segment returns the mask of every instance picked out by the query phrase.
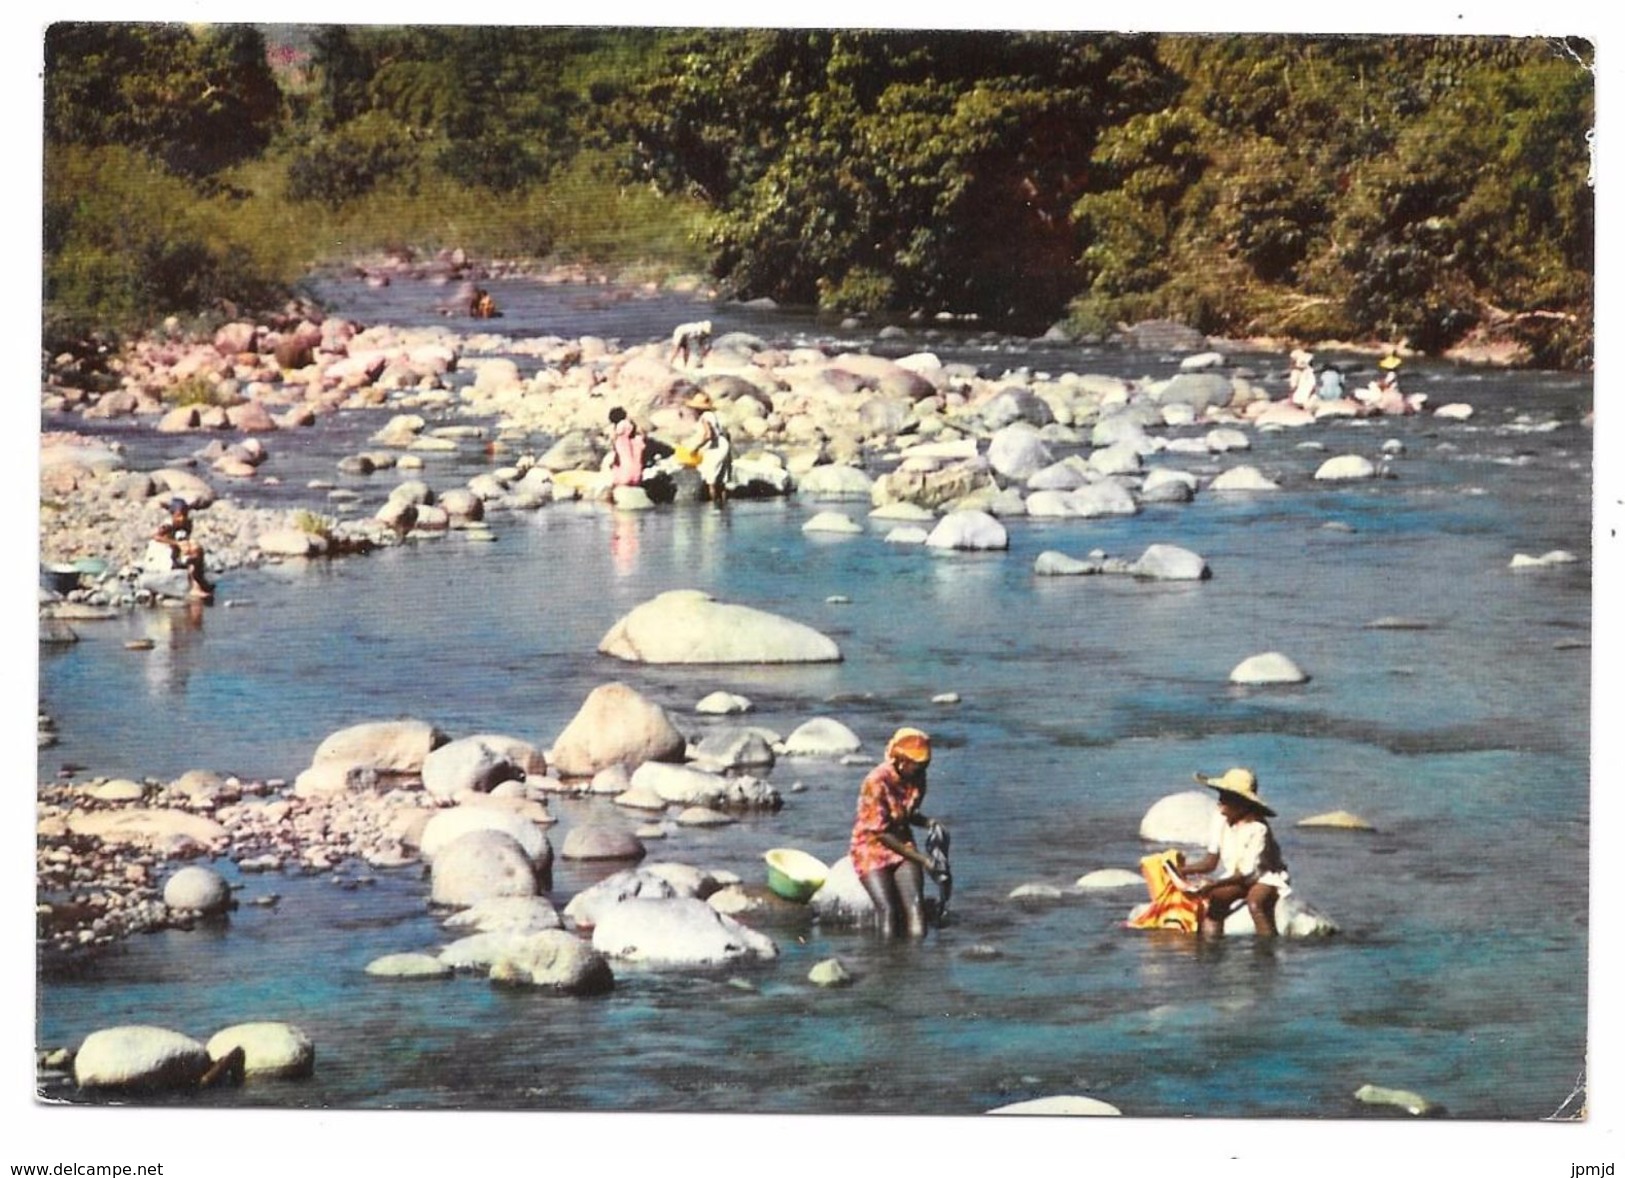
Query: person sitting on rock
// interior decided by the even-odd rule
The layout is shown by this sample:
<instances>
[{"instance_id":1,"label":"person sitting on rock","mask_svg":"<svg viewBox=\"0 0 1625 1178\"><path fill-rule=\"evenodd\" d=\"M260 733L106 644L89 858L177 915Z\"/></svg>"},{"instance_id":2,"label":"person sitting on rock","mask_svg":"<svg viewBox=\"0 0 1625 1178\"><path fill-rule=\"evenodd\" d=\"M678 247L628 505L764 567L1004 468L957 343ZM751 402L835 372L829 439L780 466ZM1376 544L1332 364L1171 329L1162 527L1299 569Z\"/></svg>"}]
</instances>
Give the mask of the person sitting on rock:
<instances>
[{"instance_id":1,"label":"person sitting on rock","mask_svg":"<svg viewBox=\"0 0 1625 1178\"><path fill-rule=\"evenodd\" d=\"M1382 372L1380 378L1355 395L1373 412L1389 416L1397 416L1417 413L1428 398L1426 394L1405 395L1400 388L1398 371L1402 364L1401 358L1393 353L1385 356L1377 363Z\"/></svg>"},{"instance_id":2,"label":"person sitting on rock","mask_svg":"<svg viewBox=\"0 0 1625 1178\"><path fill-rule=\"evenodd\" d=\"M205 555L202 547L193 537L194 526L191 518L189 505L185 499L177 496L169 501L169 518L160 525L152 539L170 549L172 568L187 570L188 576L188 595L193 598L207 599L213 596L213 586L207 579L205 573Z\"/></svg>"},{"instance_id":3,"label":"person sitting on rock","mask_svg":"<svg viewBox=\"0 0 1625 1178\"><path fill-rule=\"evenodd\" d=\"M712 324L709 319L695 322L680 324L673 330L670 362L675 365L680 358L685 368L693 360L703 359L709 350L712 333Z\"/></svg>"},{"instance_id":4,"label":"person sitting on rock","mask_svg":"<svg viewBox=\"0 0 1625 1178\"><path fill-rule=\"evenodd\" d=\"M1345 392L1342 371L1335 365L1329 365L1321 371L1316 391L1316 395L1322 404L1341 402Z\"/></svg>"},{"instance_id":5,"label":"person sitting on rock","mask_svg":"<svg viewBox=\"0 0 1625 1178\"><path fill-rule=\"evenodd\" d=\"M1197 772L1194 780L1218 792L1218 811L1206 842L1206 854L1186 863L1182 854L1175 860L1186 890L1204 903L1197 934L1209 937L1222 937L1225 919L1244 902L1251 915L1258 936L1276 936L1275 910L1278 899L1290 891L1288 873L1279 847L1266 820L1276 813L1260 799L1255 775L1250 769L1234 767L1216 779ZM1212 877L1199 882L1189 878L1212 872Z\"/></svg>"},{"instance_id":6,"label":"person sitting on rock","mask_svg":"<svg viewBox=\"0 0 1625 1178\"><path fill-rule=\"evenodd\" d=\"M940 876L933 859L916 847L910 827L936 825L921 812L931 751L929 735L915 728L898 728L886 747L885 760L864 777L848 850L855 870L878 912L878 930L885 939L898 936L900 915L911 938L925 935L923 875Z\"/></svg>"}]
</instances>

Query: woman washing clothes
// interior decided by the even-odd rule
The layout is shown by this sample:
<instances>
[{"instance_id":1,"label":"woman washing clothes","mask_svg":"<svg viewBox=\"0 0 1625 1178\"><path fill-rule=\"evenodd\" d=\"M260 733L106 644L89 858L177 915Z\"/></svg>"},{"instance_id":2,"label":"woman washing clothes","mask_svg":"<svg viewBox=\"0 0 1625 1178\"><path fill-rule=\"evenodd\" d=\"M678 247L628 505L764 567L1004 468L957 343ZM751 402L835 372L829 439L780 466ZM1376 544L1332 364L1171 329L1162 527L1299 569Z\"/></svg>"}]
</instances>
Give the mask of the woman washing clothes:
<instances>
[{"instance_id":1,"label":"woman washing clothes","mask_svg":"<svg viewBox=\"0 0 1625 1178\"><path fill-rule=\"evenodd\" d=\"M880 934L887 939L898 936L900 916L910 937L923 937L926 930L923 891L924 874L940 880L942 870L914 844L911 826L937 826L920 811L926 791L926 772L932 755L929 736L916 728L899 728L887 745L884 761L867 775L862 784L848 852L862 884L878 910Z\"/></svg>"},{"instance_id":2,"label":"woman washing clothes","mask_svg":"<svg viewBox=\"0 0 1625 1178\"><path fill-rule=\"evenodd\" d=\"M1185 863L1182 854L1177 859L1179 874L1186 877L1214 872L1212 878L1199 882L1186 879L1183 891L1203 901L1198 934L1207 937L1222 937L1225 919L1244 902L1251 915L1258 936L1276 936L1275 907L1280 896L1290 892L1287 867L1266 819L1276 813L1259 798L1256 777L1249 769L1236 767L1215 778L1197 772L1195 780L1218 793L1219 812L1210 831L1204 856Z\"/></svg>"},{"instance_id":3,"label":"woman washing clothes","mask_svg":"<svg viewBox=\"0 0 1625 1178\"><path fill-rule=\"evenodd\" d=\"M704 484L708 498L719 507L726 502L729 482L732 476L731 443L709 395L698 391L684 403L687 407L695 410L699 415L696 433L688 444L698 457L698 470Z\"/></svg>"}]
</instances>

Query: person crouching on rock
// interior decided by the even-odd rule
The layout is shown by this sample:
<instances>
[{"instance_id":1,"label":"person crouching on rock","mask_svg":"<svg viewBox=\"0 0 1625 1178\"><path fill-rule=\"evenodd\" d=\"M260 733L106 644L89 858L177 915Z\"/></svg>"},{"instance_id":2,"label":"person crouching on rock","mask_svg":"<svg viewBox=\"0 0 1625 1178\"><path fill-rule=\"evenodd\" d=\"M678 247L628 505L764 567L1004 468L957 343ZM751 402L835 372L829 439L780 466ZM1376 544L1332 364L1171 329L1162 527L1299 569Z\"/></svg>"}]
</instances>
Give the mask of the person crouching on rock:
<instances>
[{"instance_id":1,"label":"person crouching on rock","mask_svg":"<svg viewBox=\"0 0 1625 1178\"><path fill-rule=\"evenodd\" d=\"M908 727L898 729L887 745L884 761L864 777L848 852L861 882L878 910L880 935L889 939L898 935L900 915L911 938L925 935L923 880L925 874L937 875L932 859L916 848L910 827L935 825L920 810L926 791L926 775L931 756L930 738L923 731Z\"/></svg>"},{"instance_id":2,"label":"person crouching on rock","mask_svg":"<svg viewBox=\"0 0 1625 1178\"><path fill-rule=\"evenodd\" d=\"M1222 937L1225 918L1245 902L1259 936L1276 936L1275 908L1279 897L1290 892L1287 869L1278 845L1266 820L1276 814L1259 796L1256 778L1251 770L1236 767L1215 778L1197 772L1194 780L1218 792L1219 812L1210 831L1204 855L1187 863L1180 857L1180 873L1185 876L1216 872L1211 878L1199 883L1188 880L1185 891L1205 901L1198 934L1207 937Z\"/></svg>"},{"instance_id":3,"label":"person crouching on rock","mask_svg":"<svg viewBox=\"0 0 1625 1178\"><path fill-rule=\"evenodd\" d=\"M183 498L175 497L169 503L170 516L157 530L153 538L170 549L172 567L186 570L188 574L188 593L191 598L207 599L213 596L213 585L206 579L204 550L194 538L189 506Z\"/></svg>"}]
</instances>

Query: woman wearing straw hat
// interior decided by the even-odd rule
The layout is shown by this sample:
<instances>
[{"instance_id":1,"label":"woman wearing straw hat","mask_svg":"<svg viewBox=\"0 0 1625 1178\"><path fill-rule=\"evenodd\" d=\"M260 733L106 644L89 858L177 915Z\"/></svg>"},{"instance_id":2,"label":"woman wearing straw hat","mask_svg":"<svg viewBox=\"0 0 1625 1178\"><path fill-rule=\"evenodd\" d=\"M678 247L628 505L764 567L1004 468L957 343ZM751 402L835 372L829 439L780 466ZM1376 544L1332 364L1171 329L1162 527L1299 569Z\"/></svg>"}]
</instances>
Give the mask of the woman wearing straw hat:
<instances>
[{"instance_id":1,"label":"woman wearing straw hat","mask_svg":"<svg viewBox=\"0 0 1625 1178\"><path fill-rule=\"evenodd\" d=\"M689 448L699 457L698 468L708 496L712 502L720 505L726 501L728 486L732 473L730 440L720 421L711 398L701 390L684 402L687 407L696 410L699 414L697 431L689 443Z\"/></svg>"},{"instance_id":2,"label":"woman wearing straw hat","mask_svg":"<svg viewBox=\"0 0 1625 1178\"><path fill-rule=\"evenodd\" d=\"M1272 831L1265 819L1276 814L1259 796L1256 778L1250 769L1235 767L1216 778L1197 772L1195 780L1218 793L1219 812L1207 840L1206 855L1187 863L1181 862L1181 873L1188 876L1216 872L1212 878L1189 887L1188 892L1206 901L1198 931L1201 936L1222 937L1225 918L1245 901L1258 936L1276 936L1274 912L1278 898L1290 891L1287 869Z\"/></svg>"},{"instance_id":3,"label":"woman wearing straw hat","mask_svg":"<svg viewBox=\"0 0 1625 1178\"><path fill-rule=\"evenodd\" d=\"M926 774L931 756L930 738L917 728L899 728L887 745L884 761L869 773L863 781L848 852L862 884L879 912L879 930L886 939L898 935L898 913L904 914L908 934L913 938L925 935L923 874L939 875L931 859L916 847L910 827L936 825L919 810L926 792Z\"/></svg>"}]
</instances>

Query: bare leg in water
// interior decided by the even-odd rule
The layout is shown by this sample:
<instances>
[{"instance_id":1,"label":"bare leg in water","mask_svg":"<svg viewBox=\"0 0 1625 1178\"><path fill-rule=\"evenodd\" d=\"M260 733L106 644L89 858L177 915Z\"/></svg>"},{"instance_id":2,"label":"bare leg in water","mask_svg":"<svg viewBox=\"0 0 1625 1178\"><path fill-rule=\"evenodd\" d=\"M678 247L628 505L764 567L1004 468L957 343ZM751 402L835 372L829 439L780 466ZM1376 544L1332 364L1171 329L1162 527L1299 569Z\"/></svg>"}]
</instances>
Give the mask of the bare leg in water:
<instances>
[{"instance_id":1,"label":"bare leg in water","mask_svg":"<svg viewBox=\"0 0 1625 1178\"><path fill-rule=\"evenodd\" d=\"M909 937L922 938L926 931L923 897L923 873L918 864L906 859L900 864L871 872L859 877L879 912L879 930L882 937L889 939L898 935L899 916L904 917Z\"/></svg>"},{"instance_id":2,"label":"bare leg in water","mask_svg":"<svg viewBox=\"0 0 1625 1178\"><path fill-rule=\"evenodd\" d=\"M1217 886L1209 892L1199 934L1205 937L1222 937L1224 919L1242 902L1246 903L1254 923L1255 933L1263 938L1277 935L1274 913L1278 895L1277 889L1269 884L1255 883L1246 888L1239 884L1225 884Z\"/></svg>"}]
</instances>

